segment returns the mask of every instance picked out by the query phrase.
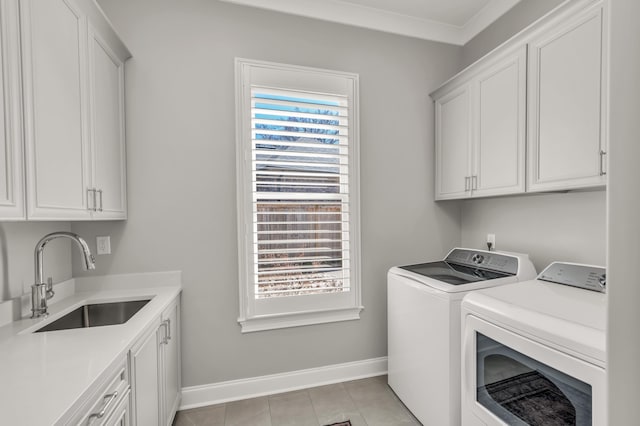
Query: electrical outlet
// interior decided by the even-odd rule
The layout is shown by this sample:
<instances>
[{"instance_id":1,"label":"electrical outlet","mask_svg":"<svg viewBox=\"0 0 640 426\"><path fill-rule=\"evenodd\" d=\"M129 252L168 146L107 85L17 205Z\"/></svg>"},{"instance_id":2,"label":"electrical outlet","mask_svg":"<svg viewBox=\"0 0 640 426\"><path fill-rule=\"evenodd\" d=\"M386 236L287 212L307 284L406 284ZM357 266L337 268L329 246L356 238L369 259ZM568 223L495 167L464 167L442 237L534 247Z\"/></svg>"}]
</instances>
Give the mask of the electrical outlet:
<instances>
[{"instance_id":1,"label":"electrical outlet","mask_svg":"<svg viewBox=\"0 0 640 426\"><path fill-rule=\"evenodd\" d=\"M96 236L97 254L100 255L111 254L110 237L111 236L98 236L97 238Z\"/></svg>"},{"instance_id":2,"label":"electrical outlet","mask_svg":"<svg viewBox=\"0 0 640 426\"><path fill-rule=\"evenodd\" d=\"M488 246L490 250L495 250L496 246L496 239L495 234L487 234L487 239L486 241Z\"/></svg>"}]
</instances>

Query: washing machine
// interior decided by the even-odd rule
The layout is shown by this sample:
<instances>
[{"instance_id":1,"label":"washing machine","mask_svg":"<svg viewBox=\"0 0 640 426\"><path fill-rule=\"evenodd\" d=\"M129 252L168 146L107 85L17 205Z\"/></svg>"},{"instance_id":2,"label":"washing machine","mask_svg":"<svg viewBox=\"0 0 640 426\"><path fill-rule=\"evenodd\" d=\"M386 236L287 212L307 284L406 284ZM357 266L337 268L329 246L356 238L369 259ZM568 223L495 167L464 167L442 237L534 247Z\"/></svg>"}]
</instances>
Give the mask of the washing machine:
<instances>
[{"instance_id":1,"label":"washing machine","mask_svg":"<svg viewBox=\"0 0 640 426\"><path fill-rule=\"evenodd\" d=\"M607 420L606 367L606 276L604 267L561 262L553 262L536 279L503 287L483 290L466 295L462 303L463 338L462 395L462 425L468 426L573 425L577 426L606 425Z\"/></svg>"},{"instance_id":2,"label":"washing machine","mask_svg":"<svg viewBox=\"0 0 640 426\"><path fill-rule=\"evenodd\" d=\"M455 248L442 260L425 263L393 267L387 273L388 300L388 384L417 419L425 425L456 426L460 424L460 413L461 317L460 304L466 294L482 289L533 279L536 275L534 267L527 255L460 248Z\"/></svg>"}]
</instances>

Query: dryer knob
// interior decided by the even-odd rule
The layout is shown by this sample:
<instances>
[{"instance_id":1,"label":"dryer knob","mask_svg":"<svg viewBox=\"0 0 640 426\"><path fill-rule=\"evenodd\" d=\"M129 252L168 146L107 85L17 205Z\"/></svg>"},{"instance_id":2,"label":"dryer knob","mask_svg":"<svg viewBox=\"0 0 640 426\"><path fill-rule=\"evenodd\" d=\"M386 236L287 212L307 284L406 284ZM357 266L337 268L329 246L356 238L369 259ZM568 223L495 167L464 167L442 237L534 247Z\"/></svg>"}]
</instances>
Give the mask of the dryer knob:
<instances>
[{"instance_id":1,"label":"dryer knob","mask_svg":"<svg viewBox=\"0 0 640 426\"><path fill-rule=\"evenodd\" d=\"M600 285L602 288L606 288L606 274L602 274L599 278L598 281Z\"/></svg>"},{"instance_id":2,"label":"dryer knob","mask_svg":"<svg viewBox=\"0 0 640 426\"><path fill-rule=\"evenodd\" d=\"M484 260L484 256L481 255L476 253L476 254L473 255L471 260L475 263L478 264L482 264L482 263Z\"/></svg>"}]
</instances>

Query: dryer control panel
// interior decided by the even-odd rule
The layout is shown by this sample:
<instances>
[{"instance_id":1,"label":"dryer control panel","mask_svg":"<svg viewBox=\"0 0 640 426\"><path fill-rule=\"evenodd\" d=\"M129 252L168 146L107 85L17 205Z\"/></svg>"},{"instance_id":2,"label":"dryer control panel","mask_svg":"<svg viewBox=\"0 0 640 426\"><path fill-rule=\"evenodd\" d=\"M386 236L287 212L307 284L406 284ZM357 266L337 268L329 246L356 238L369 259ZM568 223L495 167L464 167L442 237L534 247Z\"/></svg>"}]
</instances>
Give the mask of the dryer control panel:
<instances>
[{"instance_id":1,"label":"dryer control panel","mask_svg":"<svg viewBox=\"0 0 640 426\"><path fill-rule=\"evenodd\" d=\"M606 292L606 269L603 267L589 265L560 262L554 262L547 267L543 272L539 274L538 279L559 284L567 285L599 292Z\"/></svg>"}]
</instances>

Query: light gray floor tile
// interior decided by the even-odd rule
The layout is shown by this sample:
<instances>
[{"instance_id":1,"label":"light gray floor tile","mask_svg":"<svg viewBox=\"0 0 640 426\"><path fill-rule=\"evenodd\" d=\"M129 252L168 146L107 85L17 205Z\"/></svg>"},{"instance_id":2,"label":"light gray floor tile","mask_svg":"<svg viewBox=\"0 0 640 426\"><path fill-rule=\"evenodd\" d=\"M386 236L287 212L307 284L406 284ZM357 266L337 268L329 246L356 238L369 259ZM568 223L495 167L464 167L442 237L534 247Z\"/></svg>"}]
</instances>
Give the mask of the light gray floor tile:
<instances>
[{"instance_id":1,"label":"light gray floor tile","mask_svg":"<svg viewBox=\"0 0 640 426\"><path fill-rule=\"evenodd\" d=\"M186 423L185 426L225 426L225 418L226 408L225 403L193 409L187 410L180 412L182 418L183 416L192 423Z\"/></svg>"},{"instance_id":2,"label":"light gray floor tile","mask_svg":"<svg viewBox=\"0 0 640 426\"><path fill-rule=\"evenodd\" d=\"M355 381L345 383L345 387L368 426L389 426L412 425L419 425L416 420L386 384L386 375L373 378Z\"/></svg>"},{"instance_id":3,"label":"light gray floor tile","mask_svg":"<svg viewBox=\"0 0 640 426\"><path fill-rule=\"evenodd\" d=\"M188 418L184 411L181 411L177 412L173 422L173 426L195 426L192 421Z\"/></svg>"},{"instance_id":4,"label":"light gray floor tile","mask_svg":"<svg viewBox=\"0 0 640 426\"><path fill-rule=\"evenodd\" d=\"M309 389L309 394L317 417L321 425L326 425L342 421L351 420L353 426L360 424L365 424L350 396L342 383L318 387Z\"/></svg>"},{"instance_id":5,"label":"light gray floor tile","mask_svg":"<svg viewBox=\"0 0 640 426\"><path fill-rule=\"evenodd\" d=\"M267 397L262 397L245 400L232 402L226 404L225 426L272 426L270 416L269 405Z\"/></svg>"},{"instance_id":6,"label":"light gray floor tile","mask_svg":"<svg viewBox=\"0 0 640 426\"><path fill-rule=\"evenodd\" d=\"M298 391L269 396L269 405L271 414L272 426L320 426L314 410L307 390Z\"/></svg>"},{"instance_id":7,"label":"light gray floor tile","mask_svg":"<svg viewBox=\"0 0 640 426\"><path fill-rule=\"evenodd\" d=\"M173 426L323 426L342 421L350 420L353 426L419 426L420 424L407 409L388 386L386 375L371 378L324 386L298 391L210 406L178 412L174 421Z\"/></svg>"}]
</instances>

